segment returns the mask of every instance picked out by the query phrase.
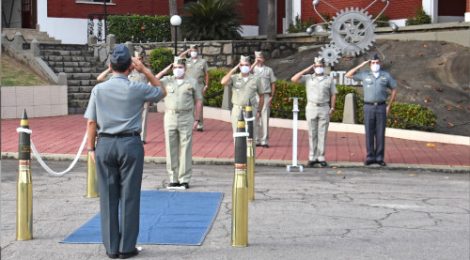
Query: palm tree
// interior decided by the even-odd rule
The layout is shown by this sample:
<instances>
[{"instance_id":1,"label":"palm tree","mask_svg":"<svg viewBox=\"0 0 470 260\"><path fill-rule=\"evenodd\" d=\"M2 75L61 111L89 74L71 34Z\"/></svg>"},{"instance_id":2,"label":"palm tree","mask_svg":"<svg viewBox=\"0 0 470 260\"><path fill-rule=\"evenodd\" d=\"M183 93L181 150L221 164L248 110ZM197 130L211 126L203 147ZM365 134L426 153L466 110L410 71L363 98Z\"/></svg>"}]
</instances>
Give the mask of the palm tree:
<instances>
[{"instance_id":1,"label":"palm tree","mask_svg":"<svg viewBox=\"0 0 470 260\"><path fill-rule=\"evenodd\" d=\"M188 3L185 7L186 13L189 15L183 23L183 30L186 38L192 40L224 40L237 39L241 38L240 34L241 30L240 20L240 16L237 12L238 1L234 0L198 0L200 1Z\"/></svg>"}]
</instances>

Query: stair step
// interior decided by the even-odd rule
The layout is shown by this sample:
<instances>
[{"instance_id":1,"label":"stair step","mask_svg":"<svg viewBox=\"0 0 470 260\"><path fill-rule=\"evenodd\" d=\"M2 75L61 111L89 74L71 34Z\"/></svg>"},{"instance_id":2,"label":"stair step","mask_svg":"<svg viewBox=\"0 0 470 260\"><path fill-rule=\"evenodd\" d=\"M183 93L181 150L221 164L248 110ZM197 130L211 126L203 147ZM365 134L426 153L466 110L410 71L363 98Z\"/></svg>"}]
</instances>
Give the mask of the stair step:
<instances>
[{"instance_id":1,"label":"stair step","mask_svg":"<svg viewBox=\"0 0 470 260\"><path fill-rule=\"evenodd\" d=\"M67 74L67 79L86 80L95 80L99 74L100 73L69 73L71 74Z\"/></svg>"}]
</instances>

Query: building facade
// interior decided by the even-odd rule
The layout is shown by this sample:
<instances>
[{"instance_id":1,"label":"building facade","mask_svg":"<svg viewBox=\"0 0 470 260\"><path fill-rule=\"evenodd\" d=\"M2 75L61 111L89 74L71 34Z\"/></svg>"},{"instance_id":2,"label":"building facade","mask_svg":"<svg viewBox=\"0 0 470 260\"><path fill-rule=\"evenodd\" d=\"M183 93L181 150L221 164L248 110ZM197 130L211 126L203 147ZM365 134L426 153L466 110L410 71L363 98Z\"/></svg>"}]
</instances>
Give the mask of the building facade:
<instances>
[{"instance_id":1,"label":"building facade","mask_svg":"<svg viewBox=\"0 0 470 260\"><path fill-rule=\"evenodd\" d=\"M65 43L83 44L87 42L88 17L92 14L101 14L105 11L110 14L169 15L169 0L36 0L2 0L2 27L25 28L35 28L46 32L51 36L61 40ZM397 1L391 0L389 5L384 14L399 26L404 26L407 18L414 16L417 10L421 8L432 18L432 22L470 21L470 0L403 0ZM320 22L319 18L313 9L311 0L276 0L277 33L285 33L289 25L295 23L296 17L303 21ZM240 0L239 9L242 19L243 36L262 35L266 33L267 7L267 0ZM349 7L365 8L374 0L321 0L317 7L320 13L332 17L336 14L336 10L328 6L325 1L340 10ZM384 6L383 1L378 1L367 11L373 16L377 15ZM183 13L184 4L196 0L176 0L179 14Z\"/></svg>"}]
</instances>

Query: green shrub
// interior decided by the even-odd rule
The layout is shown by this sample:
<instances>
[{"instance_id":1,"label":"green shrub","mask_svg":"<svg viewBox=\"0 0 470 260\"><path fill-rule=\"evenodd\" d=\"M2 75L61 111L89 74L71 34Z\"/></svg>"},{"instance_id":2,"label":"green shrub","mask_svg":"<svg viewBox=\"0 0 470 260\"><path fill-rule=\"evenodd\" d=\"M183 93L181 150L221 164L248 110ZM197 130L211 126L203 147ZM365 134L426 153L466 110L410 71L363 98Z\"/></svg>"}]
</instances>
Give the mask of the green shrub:
<instances>
[{"instance_id":1,"label":"green shrub","mask_svg":"<svg viewBox=\"0 0 470 260\"><path fill-rule=\"evenodd\" d=\"M429 109L417 104L394 103L387 119L387 127L431 131L435 128L436 122L436 115ZM291 119L293 115L292 110L293 101L290 99L293 97L299 97L299 120L305 120L306 92L304 85L284 80L276 80L276 93L273 99L271 109L271 117ZM335 111L331 118L331 122L342 122L344 107L345 96L350 93L356 94L356 116L358 124L363 124L364 120L364 114L363 112L364 102L362 97L357 90L357 87L337 85L337 95ZM206 95L205 105L217 107L221 107L223 95L223 87L220 83L220 80L229 70L216 69L209 71L211 80L211 85Z\"/></svg>"},{"instance_id":2,"label":"green shrub","mask_svg":"<svg viewBox=\"0 0 470 260\"><path fill-rule=\"evenodd\" d=\"M376 27L389 27L389 22L390 20L388 16L381 14L383 15L380 15L377 19L375 23Z\"/></svg>"},{"instance_id":3,"label":"green shrub","mask_svg":"<svg viewBox=\"0 0 470 260\"><path fill-rule=\"evenodd\" d=\"M150 66L152 70L155 74L159 72L172 63L174 58L172 49L166 48L156 48L151 51L150 54L149 60Z\"/></svg>"},{"instance_id":4,"label":"green shrub","mask_svg":"<svg viewBox=\"0 0 470 260\"><path fill-rule=\"evenodd\" d=\"M240 23L241 18L237 10L239 10L239 1L233 0L201 0L188 3L184 8L188 15L183 19L182 28L184 37L190 40L225 40L240 39L241 37L240 33L242 29Z\"/></svg>"},{"instance_id":5,"label":"green shrub","mask_svg":"<svg viewBox=\"0 0 470 260\"><path fill-rule=\"evenodd\" d=\"M387 126L389 127L405 129L412 129L416 130L433 131L435 127L436 123L436 116L430 109L417 104L398 103L394 103L387 119Z\"/></svg>"},{"instance_id":6,"label":"green shrub","mask_svg":"<svg viewBox=\"0 0 470 260\"><path fill-rule=\"evenodd\" d=\"M117 43L122 43L129 41L137 43L140 42L151 42L167 40L171 40L171 31L170 18L167 16L158 16L124 15L112 15L107 18L108 25L109 27L108 32L115 35Z\"/></svg>"},{"instance_id":7,"label":"green shrub","mask_svg":"<svg viewBox=\"0 0 470 260\"><path fill-rule=\"evenodd\" d=\"M294 24L290 24L288 29L288 33L295 33L306 32L306 29L315 23L312 20L302 21L301 20L298 14L295 18L295 22Z\"/></svg>"},{"instance_id":8,"label":"green shrub","mask_svg":"<svg viewBox=\"0 0 470 260\"><path fill-rule=\"evenodd\" d=\"M407 19L406 23L407 27L409 25L413 25L430 24L431 22L431 17L425 13L425 11L421 8L419 8L416 12L416 13L415 17L409 18Z\"/></svg>"},{"instance_id":9,"label":"green shrub","mask_svg":"<svg viewBox=\"0 0 470 260\"><path fill-rule=\"evenodd\" d=\"M228 73L228 69L212 69L210 70L209 71L209 85L205 95L204 104L204 105L214 107L218 107L219 109L222 105L224 87L220 82L223 76Z\"/></svg>"}]
</instances>

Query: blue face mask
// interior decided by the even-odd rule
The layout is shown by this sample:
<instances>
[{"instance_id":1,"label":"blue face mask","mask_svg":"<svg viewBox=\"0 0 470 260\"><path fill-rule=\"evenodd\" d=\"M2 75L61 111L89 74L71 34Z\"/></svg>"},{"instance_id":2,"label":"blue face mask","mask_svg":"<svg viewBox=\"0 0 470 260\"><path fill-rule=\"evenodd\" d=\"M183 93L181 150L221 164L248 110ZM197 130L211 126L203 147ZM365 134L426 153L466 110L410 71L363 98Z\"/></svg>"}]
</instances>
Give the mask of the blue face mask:
<instances>
[{"instance_id":1,"label":"blue face mask","mask_svg":"<svg viewBox=\"0 0 470 260\"><path fill-rule=\"evenodd\" d=\"M240 69L241 73L245 74L249 73L250 69L250 67L245 65L244 66L240 66Z\"/></svg>"}]
</instances>

